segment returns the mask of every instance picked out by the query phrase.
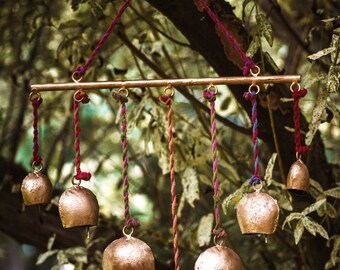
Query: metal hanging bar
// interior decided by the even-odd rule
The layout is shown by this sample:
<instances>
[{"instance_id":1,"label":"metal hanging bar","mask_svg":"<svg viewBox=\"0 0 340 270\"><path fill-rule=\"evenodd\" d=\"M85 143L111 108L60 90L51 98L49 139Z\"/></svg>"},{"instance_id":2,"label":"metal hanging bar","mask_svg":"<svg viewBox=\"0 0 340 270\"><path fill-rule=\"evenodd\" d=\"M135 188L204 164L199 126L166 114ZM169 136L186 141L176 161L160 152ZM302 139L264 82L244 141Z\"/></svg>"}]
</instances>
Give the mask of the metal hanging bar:
<instances>
[{"instance_id":1,"label":"metal hanging bar","mask_svg":"<svg viewBox=\"0 0 340 270\"><path fill-rule=\"evenodd\" d=\"M240 77L226 77L204 78L194 78L172 79L143 80L112 81L92 82L80 82L76 81L74 82L60 83L38 84L31 84L31 91L52 91L73 90L77 90L81 89L85 90L96 89L103 89L120 88L124 87L129 88L152 87L161 87L170 85L174 87L178 86L201 85L207 85L211 84L218 85L246 85L254 83L258 84L269 83L290 83L294 82L296 83L301 81L301 75L278 75L274 76Z\"/></svg>"}]
</instances>

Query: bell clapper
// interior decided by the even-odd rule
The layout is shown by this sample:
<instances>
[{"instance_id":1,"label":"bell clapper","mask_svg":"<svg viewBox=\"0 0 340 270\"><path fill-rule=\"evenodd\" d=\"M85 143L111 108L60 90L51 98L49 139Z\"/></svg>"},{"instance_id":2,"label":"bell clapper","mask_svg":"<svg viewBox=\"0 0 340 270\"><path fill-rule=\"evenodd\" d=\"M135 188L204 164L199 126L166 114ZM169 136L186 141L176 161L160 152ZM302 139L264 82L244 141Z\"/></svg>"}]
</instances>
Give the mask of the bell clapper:
<instances>
[{"instance_id":1,"label":"bell clapper","mask_svg":"<svg viewBox=\"0 0 340 270\"><path fill-rule=\"evenodd\" d=\"M90 227L88 226L86 226L87 238L88 239L90 239Z\"/></svg>"},{"instance_id":2,"label":"bell clapper","mask_svg":"<svg viewBox=\"0 0 340 270\"><path fill-rule=\"evenodd\" d=\"M268 237L265 233L264 237L265 241L265 244L269 243L268 242Z\"/></svg>"}]
</instances>

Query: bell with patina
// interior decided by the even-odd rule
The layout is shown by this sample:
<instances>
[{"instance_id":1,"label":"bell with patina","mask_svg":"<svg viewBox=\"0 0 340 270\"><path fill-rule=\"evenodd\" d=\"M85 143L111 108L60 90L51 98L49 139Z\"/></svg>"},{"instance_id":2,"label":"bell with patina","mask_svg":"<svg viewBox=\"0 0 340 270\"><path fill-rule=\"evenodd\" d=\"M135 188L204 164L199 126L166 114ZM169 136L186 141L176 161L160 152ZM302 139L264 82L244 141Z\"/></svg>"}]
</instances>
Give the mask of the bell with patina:
<instances>
[{"instance_id":1,"label":"bell with patina","mask_svg":"<svg viewBox=\"0 0 340 270\"><path fill-rule=\"evenodd\" d=\"M241 260L237 253L231 249L227 247L221 245L217 245L212 247L201 253L196 262L193 270L215 270L213 269L220 270L241 270L243 269Z\"/></svg>"},{"instance_id":2,"label":"bell with patina","mask_svg":"<svg viewBox=\"0 0 340 270\"><path fill-rule=\"evenodd\" d=\"M275 231L278 223L279 213L279 207L277 201L269 195L264 193L258 191L251 193L245 195L239 202L237 206L237 218L242 234L273 234Z\"/></svg>"},{"instance_id":3,"label":"bell with patina","mask_svg":"<svg viewBox=\"0 0 340 270\"><path fill-rule=\"evenodd\" d=\"M52 192L52 185L50 181L47 176L39 172L35 172L33 173L29 173L23 180L21 187L21 191L23 198L24 204L27 205L48 204L51 202Z\"/></svg>"},{"instance_id":4,"label":"bell with patina","mask_svg":"<svg viewBox=\"0 0 340 270\"><path fill-rule=\"evenodd\" d=\"M155 266L154 257L150 247L142 241L129 235L127 235L119 239L115 240L104 250L102 264L103 270L154 270Z\"/></svg>"},{"instance_id":5,"label":"bell with patina","mask_svg":"<svg viewBox=\"0 0 340 270\"><path fill-rule=\"evenodd\" d=\"M295 162L294 162L290 168L287 178L287 190L294 194L300 195L304 195L308 193L309 189L310 182L309 179L309 173L307 168L303 161L299 159Z\"/></svg>"},{"instance_id":6,"label":"bell with patina","mask_svg":"<svg viewBox=\"0 0 340 270\"><path fill-rule=\"evenodd\" d=\"M70 188L64 191L59 200L59 212L63 227L68 228L83 226L94 226L98 224L99 207L97 199L95 195L88 189L79 185L75 185Z\"/></svg>"}]
</instances>

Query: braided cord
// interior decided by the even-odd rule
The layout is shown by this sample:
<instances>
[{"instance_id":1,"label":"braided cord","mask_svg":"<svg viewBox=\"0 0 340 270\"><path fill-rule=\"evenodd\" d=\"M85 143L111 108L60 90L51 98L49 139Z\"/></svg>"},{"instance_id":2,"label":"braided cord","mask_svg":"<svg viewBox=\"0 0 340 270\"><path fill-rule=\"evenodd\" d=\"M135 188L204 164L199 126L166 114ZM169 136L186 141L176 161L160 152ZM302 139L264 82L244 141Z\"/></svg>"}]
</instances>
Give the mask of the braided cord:
<instances>
[{"instance_id":1,"label":"braided cord","mask_svg":"<svg viewBox=\"0 0 340 270\"><path fill-rule=\"evenodd\" d=\"M214 22L218 28L224 35L240 56L243 60L245 64L244 68L243 69L243 75L246 76L250 74L250 70L255 68L255 64L250 60L242 50L240 46L235 39L226 29L215 13L212 11L205 1L206 0L199 0L199 1L202 6L206 11L210 17Z\"/></svg>"},{"instance_id":2,"label":"braided cord","mask_svg":"<svg viewBox=\"0 0 340 270\"><path fill-rule=\"evenodd\" d=\"M173 225L172 223L173 231L173 242L174 256L175 270L180 270L179 261L179 253L178 240L177 217L177 204L176 191L175 168L174 152L173 145L173 134L172 130L173 126L172 117L172 95L165 94L165 95L160 97L160 101L165 104L168 108L168 130L169 142L168 146L169 152L170 177L171 183L171 187L172 209L172 217Z\"/></svg>"},{"instance_id":3,"label":"braided cord","mask_svg":"<svg viewBox=\"0 0 340 270\"><path fill-rule=\"evenodd\" d=\"M85 75L87 69L90 65L101 48L110 35L114 28L119 22L121 18L121 17L130 4L132 0L127 0L124 4L119 10L117 15L113 20L104 34L99 42L96 47L91 54L89 58L83 66L78 66L75 71L80 77Z\"/></svg>"},{"instance_id":4,"label":"braided cord","mask_svg":"<svg viewBox=\"0 0 340 270\"><path fill-rule=\"evenodd\" d=\"M39 145L38 141L39 137L38 130L38 108L41 104L43 100L41 100L43 99L39 96L32 99L33 115L33 157L32 162L33 166L39 166L42 162L42 157L40 156L39 149Z\"/></svg>"},{"instance_id":5,"label":"braided cord","mask_svg":"<svg viewBox=\"0 0 340 270\"><path fill-rule=\"evenodd\" d=\"M216 124L215 103L217 91L213 91L209 90L203 91L203 97L210 102L210 111L211 133L212 152L213 158L213 168L212 166L213 174L213 189L214 191L213 196L214 202L215 222L215 226L213 230L213 233L218 241L220 239L226 238L227 234L220 226L220 195L218 175L218 167L217 144L217 133Z\"/></svg>"}]
</instances>

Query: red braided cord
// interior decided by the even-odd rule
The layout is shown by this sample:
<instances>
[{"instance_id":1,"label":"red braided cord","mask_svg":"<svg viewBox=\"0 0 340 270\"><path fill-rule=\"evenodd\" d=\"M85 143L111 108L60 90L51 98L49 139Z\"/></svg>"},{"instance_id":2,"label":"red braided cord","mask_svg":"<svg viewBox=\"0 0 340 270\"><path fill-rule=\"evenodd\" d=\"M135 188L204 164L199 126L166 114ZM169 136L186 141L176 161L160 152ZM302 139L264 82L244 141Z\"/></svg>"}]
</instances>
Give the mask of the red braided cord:
<instances>
[{"instance_id":1,"label":"red braided cord","mask_svg":"<svg viewBox=\"0 0 340 270\"><path fill-rule=\"evenodd\" d=\"M170 157L170 173L171 187L172 205L172 209L173 231L173 240L174 256L175 270L180 270L179 261L179 252L178 241L177 218L177 205L176 190L175 169L175 165L173 143L173 134L172 129L173 125L172 118L172 95L165 95L160 97L160 101L165 104L168 108L168 129L169 143L168 145Z\"/></svg>"},{"instance_id":2,"label":"red braided cord","mask_svg":"<svg viewBox=\"0 0 340 270\"><path fill-rule=\"evenodd\" d=\"M243 60L245 64L244 68L243 69L243 75L245 76L249 75L251 69L255 68L255 64L250 60L242 50L241 48L235 39L225 28L217 16L209 7L206 3L205 0L199 0L199 1L202 6L207 12L210 17L215 23L216 25L219 29L225 36Z\"/></svg>"},{"instance_id":3,"label":"red braided cord","mask_svg":"<svg viewBox=\"0 0 340 270\"><path fill-rule=\"evenodd\" d=\"M300 116L299 99L303 97L307 94L307 90L303 88L303 89L300 90L296 89L293 90L294 106L294 123L295 129L294 133L295 145L295 149L298 154L301 154L306 152L310 149L306 146L301 146L300 124Z\"/></svg>"},{"instance_id":4,"label":"red braided cord","mask_svg":"<svg viewBox=\"0 0 340 270\"><path fill-rule=\"evenodd\" d=\"M33 157L32 162L34 166L38 166L41 164L42 160L42 158L39 153L38 134L38 108L42 102L43 101L41 97L40 96L33 99L32 98L33 116Z\"/></svg>"},{"instance_id":5,"label":"red braided cord","mask_svg":"<svg viewBox=\"0 0 340 270\"><path fill-rule=\"evenodd\" d=\"M136 219L132 218L130 214L129 201L129 184L128 171L127 138L127 130L126 107L126 103L128 102L128 98L125 96L118 93L113 93L116 100L122 104L121 111L122 122L121 129L122 152L123 166L123 173L122 171L123 179L123 194L125 209L124 213L124 217L126 221L126 224L127 228L135 228L139 226L140 222Z\"/></svg>"},{"instance_id":6,"label":"red braided cord","mask_svg":"<svg viewBox=\"0 0 340 270\"><path fill-rule=\"evenodd\" d=\"M80 167L81 163L80 146L80 137L79 116L79 102L85 103L89 102L89 99L85 92L78 91L74 98L74 121L75 141L75 150L76 154L75 161L76 172L75 179L88 181L91 177L91 173L89 172L82 172Z\"/></svg>"},{"instance_id":7,"label":"red braided cord","mask_svg":"<svg viewBox=\"0 0 340 270\"><path fill-rule=\"evenodd\" d=\"M104 34L94 50L91 54L89 58L86 63L82 66L77 67L75 72L78 72L81 76L85 75L87 69L92 62L104 43L107 39L113 30L115 26L115 25L119 23L120 19L124 12L130 4L131 2L131 0L127 0L124 4L119 10L117 15L113 20Z\"/></svg>"}]
</instances>

